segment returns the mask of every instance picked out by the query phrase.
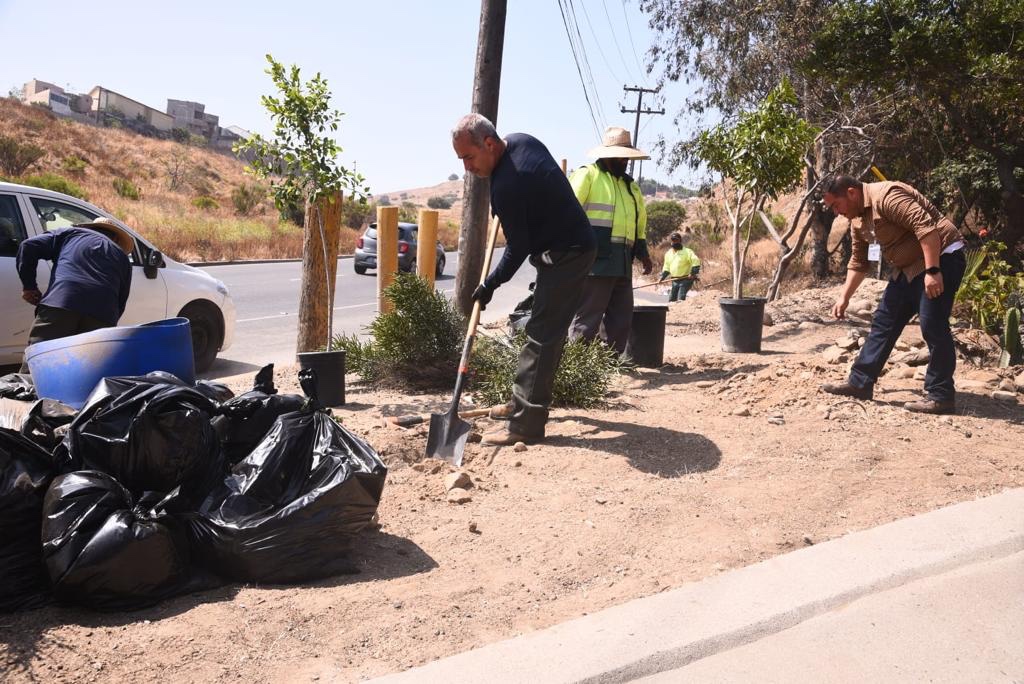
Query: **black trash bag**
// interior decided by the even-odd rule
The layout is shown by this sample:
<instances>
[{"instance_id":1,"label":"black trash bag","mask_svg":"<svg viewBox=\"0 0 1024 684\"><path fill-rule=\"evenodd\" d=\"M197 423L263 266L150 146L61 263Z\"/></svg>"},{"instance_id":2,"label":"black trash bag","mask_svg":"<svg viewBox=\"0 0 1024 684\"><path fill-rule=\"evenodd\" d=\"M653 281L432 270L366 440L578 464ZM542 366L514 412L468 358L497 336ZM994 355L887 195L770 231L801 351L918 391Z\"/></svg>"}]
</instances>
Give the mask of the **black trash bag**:
<instances>
[{"instance_id":1,"label":"black trash bag","mask_svg":"<svg viewBox=\"0 0 1024 684\"><path fill-rule=\"evenodd\" d=\"M97 471L82 471L61 475L53 480L43 504L42 547L47 572L58 600L104 610L133 610L147 607L172 596L206 587L193 581L190 568L188 539L182 524L170 515L155 511L147 505L156 498L150 494L136 506L130 493L111 476Z\"/></svg>"},{"instance_id":2,"label":"black trash bag","mask_svg":"<svg viewBox=\"0 0 1024 684\"><path fill-rule=\"evenodd\" d=\"M14 430L0 428L0 613L43 605L48 599L49 586L44 565L40 540L44 497L55 472L50 454Z\"/></svg>"},{"instance_id":3,"label":"black trash bag","mask_svg":"<svg viewBox=\"0 0 1024 684\"><path fill-rule=\"evenodd\" d=\"M61 443L77 413L76 409L59 401L51 399L40 399L32 406L20 428L21 434L50 452Z\"/></svg>"},{"instance_id":4,"label":"black trash bag","mask_svg":"<svg viewBox=\"0 0 1024 684\"><path fill-rule=\"evenodd\" d=\"M5 398L30 401L38 398L35 389L33 381L30 374L11 373L0 377L0 398Z\"/></svg>"},{"instance_id":5,"label":"black trash bag","mask_svg":"<svg viewBox=\"0 0 1024 684\"><path fill-rule=\"evenodd\" d=\"M190 519L193 553L208 569L226 578L246 582L289 583L306 581L357 571L348 556L354 537L371 521L379 503L388 470L370 446L334 421L312 396L304 410L279 416L262 442L239 464ZM308 391L309 377L302 373L303 387Z\"/></svg>"},{"instance_id":6,"label":"black trash bag","mask_svg":"<svg viewBox=\"0 0 1024 684\"><path fill-rule=\"evenodd\" d=\"M232 465L247 457L262 440L279 416L299 410L306 400L302 396L291 394L278 394L273 379L274 364L268 364L257 373L252 390L223 403L221 407L221 414L211 421L218 436L226 462Z\"/></svg>"},{"instance_id":7,"label":"black trash bag","mask_svg":"<svg viewBox=\"0 0 1024 684\"><path fill-rule=\"evenodd\" d=\"M235 396L232 390L222 383L205 380L197 380L193 387L205 396L218 403L227 401L231 399Z\"/></svg>"},{"instance_id":8,"label":"black trash bag","mask_svg":"<svg viewBox=\"0 0 1024 684\"><path fill-rule=\"evenodd\" d=\"M531 294L517 304L509 315L508 320L508 326L509 334L513 336L520 332L525 330L527 324L532 314L532 310L534 299L534 293L535 283L530 283L529 288Z\"/></svg>"},{"instance_id":9,"label":"black trash bag","mask_svg":"<svg viewBox=\"0 0 1024 684\"><path fill-rule=\"evenodd\" d=\"M97 470L111 475L136 497L146 491L169 492L180 485L182 496L193 498L196 505L221 480L226 472L218 441L210 422L218 410L217 405L198 391L166 373L152 373L147 376L103 378L71 425L63 442L55 451L64 472L75 470Z\"/></svg>"}]
</instances>

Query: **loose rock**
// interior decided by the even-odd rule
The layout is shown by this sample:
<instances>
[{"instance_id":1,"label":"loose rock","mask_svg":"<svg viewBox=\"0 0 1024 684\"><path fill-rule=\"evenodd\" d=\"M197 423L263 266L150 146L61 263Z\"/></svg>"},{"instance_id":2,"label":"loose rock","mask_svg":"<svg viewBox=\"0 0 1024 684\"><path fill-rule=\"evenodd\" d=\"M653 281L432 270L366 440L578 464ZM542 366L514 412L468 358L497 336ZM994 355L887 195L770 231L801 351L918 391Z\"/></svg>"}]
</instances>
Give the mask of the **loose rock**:
<instances>
[{"instance_id":1,"label":"loose rock","mask_svg":"<svg viewBox=\"0 0 1024 684\"><path fill-rule=\"evenodd\" d=\"M448 475L444 478L445 488L446 491L450 491L457 488L465 490L472 486L472 479L468 474L462 471L458 471Z\"/></svg>"},{"instance_id":2,"label":"loose rock","mask_svg":"<svg viewBox=\"0 0 1024 684\"><path fill-rule=\"evenodd\" d=\"M462 504L472 501L472 497L469 492L464 489L458 488L454 488L447 492L447 500L449 503Z\"/></svg>"},{"instance_id":3,"label":"loose rock","mask_svg":"<svg viewBox=\"0 0 1024 684\"><path fill-rule=\"evenodd\" d=\"M474 521L470 521L468 528L471 533L478 534L482 534L478 527L477 523Z\"/></svg>"},{"instance_id":4,"label":"loose rock","mask_svg":"<svg viewBox=\"0 0 1024 684\"><path fill-rule=\"evenodd\" d=\"M840 338L835 341L835 346L841 349L846 350L851 350L857 348L858 344L858 338L851 337L846 337Z\"/></svg>"},{"instance_id":5,"label":"loose rock","mask_svg":"<svg viewBox=\"0 0 1024 684\"><path fill-rule=\"evenodd\" d=\"M1016 393L1017 387L1014 381L1007 378L1000 381L998 385L998 389L1007 392Z\"/></svg>"},{"instance_id":6,"label":"loose rock","mask_svg":"<svg viewBox=\"0 0 1024 684\"><path fill-rule=\"evenodd\" d=\"M715 381L705 380L701 380L703 381L698 381L694 383L695 387L704 389L705 388L709 388L713 387L717 384Z\"/></svg>"},{"instance_id":7,"label":"loose rock","mask_svg":"<svg viewBox=\"0 0 1024 684\"><path fill-rule=\"evenodd\" d=\"M997 401L1008 403L1017 403L1016 393L1001 390L997 390L991 393L991 398Z\"/></svg>"},{"instance_id":8,"label":"loose rock","mask_svg":"<svg viewBox=\"0 0 1024 684\"><path fill-rule=\"evenodd\" d=\"M833 364L843 363L849 360L849 356L846 350L834 346L826 349L822 354L823 359L828 363Z\"/></svg>"},{"instance_id":9,"label":"loose rock","mask_svg":"<svg viewBox=\"0 0 1024 684\"><path fill-rule=\"evenodd\" d=\"M899 365L890 370L887 375L894 378L901 379L910 379L914 377L916 370L912 367L903 365Z\"/></svg>"},{"instance_id":10,"label":"loose rock","mask_svg":"<svg viewBox=\"0 0 1024 684\"><path fill-rule=\"evenodd\" d=\"M520 441L521 442L516 442L513 448L514 452L523 452L527 451L528 447L524 442Z\"/></svg>"},{"instance_id":11,"label":"loose rock","mask_svg":"<svg viewBox=\"0 0 1024 684\"><path fill-rule=\"evenodd\" d=\"M746 417L751 415L749 408L745 407L740 407L732 410L732 415L740 417Z\"/></svg>"}]
</instances>

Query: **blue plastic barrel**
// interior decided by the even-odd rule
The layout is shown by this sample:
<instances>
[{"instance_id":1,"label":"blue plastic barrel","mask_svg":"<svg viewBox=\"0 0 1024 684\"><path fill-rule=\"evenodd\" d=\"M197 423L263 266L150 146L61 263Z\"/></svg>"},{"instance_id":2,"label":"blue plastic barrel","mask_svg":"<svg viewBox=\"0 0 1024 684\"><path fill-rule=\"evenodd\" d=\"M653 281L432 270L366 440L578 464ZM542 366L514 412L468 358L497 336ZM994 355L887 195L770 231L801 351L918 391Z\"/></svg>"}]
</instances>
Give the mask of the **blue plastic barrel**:
<instances>
[{"instance_id":1,"label":"blue plastic barrel","mask_svg":"<svg viewBox=\"0 0 1024 684\"><path fill-rule=\"evenodd\" d=\"M42 398L57 399L77 409L82 407L92 390L103 377L141 375L158 370L171 373L190 385L195 381L194 361L189 320L180 317L133 326L105 328L90 332L35 344L26 348L25 355L38 395Z\"/></svg>"}]
</instances>

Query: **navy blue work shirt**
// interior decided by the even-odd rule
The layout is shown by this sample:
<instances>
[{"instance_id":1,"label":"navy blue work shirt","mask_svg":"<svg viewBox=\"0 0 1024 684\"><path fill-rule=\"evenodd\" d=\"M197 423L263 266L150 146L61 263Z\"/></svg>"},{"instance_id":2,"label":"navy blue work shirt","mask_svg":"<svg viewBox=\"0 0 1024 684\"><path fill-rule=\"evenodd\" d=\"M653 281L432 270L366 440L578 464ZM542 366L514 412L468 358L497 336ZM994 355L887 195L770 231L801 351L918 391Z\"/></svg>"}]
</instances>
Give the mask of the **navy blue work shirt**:
<instances>
[{"instance_id":1,"label":"navy blue work shirt","mask_svg":"<svg viewBox=\"0 0 1024 684\"><path fill-rule=\"evenodd\" d=\"M539 255L548 250L564 251L574 247L583 251L596 248L593 230L568 180L543 143L528 134L514 133L505 138L506 148L490 176L490 199L493 212L500 218L507 243L503 257L486 280L488 287L495 288L511 279L527 257Z\"/></svg>"},{"instance_id":2,"label":"navy blue work shirt","mask_svg":"<svg viewBox=\"0 0 1024 684\"><path fill-rule=\"evenodd\" d=\"M53 261L48 288L40 303L47 306L70 310L114 326L124 311L131 287L132 267L127 254L112 240L91 229L73 227L49 232L25 240L20 244L17 255L17 270L24 290L39 290L36 280L37 263L41 260Z\"/></svg>"}]
</instances>

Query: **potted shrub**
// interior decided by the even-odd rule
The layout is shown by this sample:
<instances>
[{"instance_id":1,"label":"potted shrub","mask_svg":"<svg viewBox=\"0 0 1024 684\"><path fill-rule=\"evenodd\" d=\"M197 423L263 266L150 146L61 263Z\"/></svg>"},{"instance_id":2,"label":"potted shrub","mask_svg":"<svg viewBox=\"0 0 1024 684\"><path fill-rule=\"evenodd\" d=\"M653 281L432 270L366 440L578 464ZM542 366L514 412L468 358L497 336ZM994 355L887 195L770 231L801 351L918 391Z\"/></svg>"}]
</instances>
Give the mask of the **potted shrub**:
<instances>
[{"instance_id":1,"label":"potted shrub","mask_svg":"<svg viewBox=\"0 0 1024 684\"><path fill-rule=\"evenodd\" d=\"M710 130L701 132L694 143L693 155L721 178L722 200L731 227L732 297L720 299L723 351L760 353L765 297L744 297L744 267L755 217L762 211L766 202L797 183L801 178L804 154L815 138L816 130L795 113L796 96L788 80L783 80L754 110L741 113L733 124L723 123Z\"/></svg>"}]
</instances>

